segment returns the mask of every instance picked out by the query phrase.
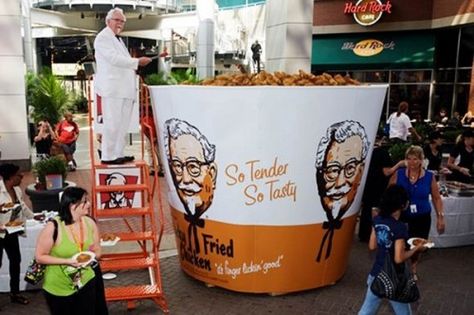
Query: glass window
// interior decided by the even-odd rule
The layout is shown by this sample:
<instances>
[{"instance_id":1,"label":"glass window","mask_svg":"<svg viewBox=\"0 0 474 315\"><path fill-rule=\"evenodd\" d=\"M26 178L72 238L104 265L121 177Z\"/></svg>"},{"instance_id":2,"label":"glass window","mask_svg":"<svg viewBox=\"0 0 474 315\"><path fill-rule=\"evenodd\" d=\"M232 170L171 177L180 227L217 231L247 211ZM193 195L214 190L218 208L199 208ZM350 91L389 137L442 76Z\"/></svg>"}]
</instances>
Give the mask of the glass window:
<instances>
[{"instance_id":1,"label":"glass window","mask_svg":"<svg viewBox=\"0 0 474 315\"><path fill-rule=\"evenodd\" d=\"M461 33L460 49L458 65L460 67L472 67L474 51L474 26L469 26L462 28Z\"/></svg>"},{"instance_id":2,"label":"glass window","mask_svg":"<svg viewBox=\"0 0 474 315\"><path fill-rule=\"evenodd\" d=\"M456 50L458 39L458 33L459 29L455 28L449 29L436 30L435 48L435 68L450 68L455 67L456 63Z\"/></svg>"},{"instance_id":3,"label":"glass window","mask_svg":"<svg viewBox=\"0 0 474 315\"><path fill-rule=\"evenodd\" d=\"M392 71L392 74L391 79L392 83L409 83L430 82L431 80L431 70L420 70L410 71L402 70L400 71Z\"/></svg>"},{"instance_id":4,"label":"glass window","mask_svg":"<svg viewBox=\"0 0 474 315\"><path fill-rule=\"evenodd\" d=\"M423 119L426 119L428 114L429 96L429 90L430 86L428 84L418 85L404 85L392 84L390 88L390 112L396 111L400 102L405 101L409 102L409 115L412 119L415 113L420 113Z\"/></svg>"},{"instance_id":5,"label":"glass window","mask_svg":"<svg viewBox=\"0 0 474 315\"><path fill-rule=\"evenodd\" d=\"M449 114L451 113L452 102L453 94L453 84L437 84L435 85L434 86L434 91L432 103L433 109L432 111L432 115L434 115L439 112L439 111L442 107L446 108Z\"/></svg>"},{"instance_id":6,"label":"glass window","mask_svg":"<svg viewBox=\"0 0 474 315\"><path fill-rule=\"evenodd\" d=\"M373 83L387 83L389 75L388 76L388 71L355 71L350 75L354 78L362 82Z\"/></svg>"},{"instance_id":7,"label":"glass window","mask_svg":"<svg viewBox=\"0 0 474 315\"><path fill-rule=\"evenodd\" d=\"M442 82L454 82L455 69L450 69L448 70L436 70L435 73L435 79L437 83Z\"/></svg>"},{"instance_id":8,"label":"glass window","mask_svg":"<svg viewBox=\"0 0 474 315\"><path fill-rule=\"evenodd\" d=\"M456 105L456 109L454 110L458 111L462 117L467 111L468 106L469 102L469 96L470 90L469 92L470 85L468 84L458 84L456 87L457 100Z\"/></svg>"},{"instance_id":9,"label":"glass window","mask_svg":"<svg viewBox=\"0 0 474 315\"><path fill-rule=\"evenodd\" d=\"M459 69L458 72L458 83L470 83L471 81L471 73L472 69Z\"/></svg>"}]
</instances>

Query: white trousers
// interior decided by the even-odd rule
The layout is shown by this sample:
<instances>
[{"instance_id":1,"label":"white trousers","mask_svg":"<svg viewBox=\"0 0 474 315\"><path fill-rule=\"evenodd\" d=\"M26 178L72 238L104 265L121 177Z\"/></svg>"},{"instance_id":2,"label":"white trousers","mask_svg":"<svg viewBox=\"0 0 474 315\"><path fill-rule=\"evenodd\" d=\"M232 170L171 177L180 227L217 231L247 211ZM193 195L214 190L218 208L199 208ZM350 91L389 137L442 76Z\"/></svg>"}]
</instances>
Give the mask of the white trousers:
<instances>
[{"instance_id":1,"label":"white trousers","mask_svg":"<svg viewBox=\"0 0 474 315\"><path fill-rule=\"evenodd\" d=\"M102 155L101 159L104 161L114 160L124 156L124 150L126 142L125 136L129 128L130 121L131 119L134 100L130 99L107 97L102 97L103 123L103 129L101 149L102 151Z\"/></svg>"}]
</instances>

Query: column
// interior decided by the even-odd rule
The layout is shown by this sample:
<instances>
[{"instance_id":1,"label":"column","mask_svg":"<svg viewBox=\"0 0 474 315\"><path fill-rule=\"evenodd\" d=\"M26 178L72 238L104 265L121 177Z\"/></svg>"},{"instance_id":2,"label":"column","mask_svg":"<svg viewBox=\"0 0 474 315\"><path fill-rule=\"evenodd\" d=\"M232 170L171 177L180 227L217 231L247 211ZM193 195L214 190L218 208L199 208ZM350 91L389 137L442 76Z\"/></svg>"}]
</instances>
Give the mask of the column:
<instances>
[{"instance_id":1,"label":"column","mask_svg":"<svg viewBox=\"0 0 474 315\"><path fill-rule=\"evenodd\" d=\"M196 63L197 75L199 79L202 79L214 77L215 61L215 44L214 33L215 27L214 16L215 2L208 0L197 0L196 3L198 22L197 42L196 49Z\"/></svg>"},{"instance_id":2,"label":"column","mask_svg":"<svg viewBox=\"0 0 474 315\"><path fill-rule=\"evenodd\" d=\"M24 49L26 66L28 71L36 72L36 49L34 39L32 39L31 23L30 0L22 0L22 14L24 35L23 40Z\"/></svg>"},{"instance_id":3,"label":"column","mask_svg":"<svg viewBox=\"0 0 474 315\"><path fill-rule=\"evenodd\" d=\"M24 78L25 74L25 70L24 57L22 45L21 22L22 17L20 0L12 0L8 1L0 1L0 28L2 32L0 39L0 111L1 115L0 122L0 144L1 158L2 162L10 161L20 165L24 168L30 168L30 157L28 135L28 128Z\"/></svg>"},{"instance_id":4,"label":"column","mask_svg":"<svg viewBox=\"0 0 474 315\"><path fill-rule=\"evenodd\" d=\"M471 111L471 113L474 113L474 70L472 71L471 72L471 81L470 85L469 102L467 111ZM473 70L474 68L474 57L473 55L472 68Z\"/></svg>"},{"instance_id":5,"label":"column","mask_svg":"<svg viewBox=\"0 0 474 315\"><path fill-rule=\"evenodd\" d=\"M310 73L311 67L311 55L314 0L267 0L266 5L266 18L265 47L264 51L266 58L265 70L270 72L277 71L284 71L290 73L295 73L300 69Z\"/></svg>"}]
</instances>

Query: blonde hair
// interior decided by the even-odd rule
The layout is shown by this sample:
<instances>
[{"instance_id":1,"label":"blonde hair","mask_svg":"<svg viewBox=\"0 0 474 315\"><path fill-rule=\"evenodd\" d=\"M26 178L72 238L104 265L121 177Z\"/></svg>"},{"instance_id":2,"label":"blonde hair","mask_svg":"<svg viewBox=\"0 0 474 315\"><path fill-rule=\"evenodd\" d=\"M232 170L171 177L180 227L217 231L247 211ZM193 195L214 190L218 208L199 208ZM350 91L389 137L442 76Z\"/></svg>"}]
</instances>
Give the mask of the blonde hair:
<instances>
[{"instance_id":1,"label":"blonde hair","mask_svg":"<svg viewBox=\"0 0 474 315\"><path fill-rule=\"evenodd\" d=\"M405 154L405 158L408 158L408 156L414 156L421 160L424 160L424 154L423 149L419 146L415 145L411 145L406 151Z\"/></svg>"}]
</instances>

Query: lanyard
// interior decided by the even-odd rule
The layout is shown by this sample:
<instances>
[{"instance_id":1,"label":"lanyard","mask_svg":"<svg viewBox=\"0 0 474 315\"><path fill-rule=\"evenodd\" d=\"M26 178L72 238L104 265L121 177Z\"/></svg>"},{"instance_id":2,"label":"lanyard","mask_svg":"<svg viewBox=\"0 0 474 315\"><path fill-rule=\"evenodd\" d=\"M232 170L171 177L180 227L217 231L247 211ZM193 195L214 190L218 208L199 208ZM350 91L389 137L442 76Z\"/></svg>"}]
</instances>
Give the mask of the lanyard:
<instances>
[{"instance_id":1,"label":"lanyard","mask_svg":"<svg viewBox=\"0 0 474 315\"><path fill-rule=\"evenodd\" d=\"M80 226L80 237L78 242L76 235L73 230L72 225L69 226L69 228L73 237L74 241L74 243L78 246L79 252L82 252L83 250L84 241L83 224L82 218L81 217Z\"/></svg>"}]
</instances>

